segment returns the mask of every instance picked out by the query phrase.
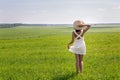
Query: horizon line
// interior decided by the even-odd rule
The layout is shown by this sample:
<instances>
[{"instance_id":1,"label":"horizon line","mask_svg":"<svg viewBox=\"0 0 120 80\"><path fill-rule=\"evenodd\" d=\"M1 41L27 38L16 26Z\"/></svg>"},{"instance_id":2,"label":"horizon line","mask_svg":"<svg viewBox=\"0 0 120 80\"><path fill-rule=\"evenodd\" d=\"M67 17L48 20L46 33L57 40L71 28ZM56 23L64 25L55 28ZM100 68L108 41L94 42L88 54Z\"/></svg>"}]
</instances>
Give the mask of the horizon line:
<instances>
[{"instance_id":1,"label":"horizon line","mask_svg":"<svg viewBox=\"0 0 120 80\"><path fill-rule=\"evenodd\" d=\"M0 22L0 24L73 24L71 23L28 23L16 22ZM120 24L120 22L96 22L94 23L85 23L88 24Z\"/></svg>"}]
</instances>

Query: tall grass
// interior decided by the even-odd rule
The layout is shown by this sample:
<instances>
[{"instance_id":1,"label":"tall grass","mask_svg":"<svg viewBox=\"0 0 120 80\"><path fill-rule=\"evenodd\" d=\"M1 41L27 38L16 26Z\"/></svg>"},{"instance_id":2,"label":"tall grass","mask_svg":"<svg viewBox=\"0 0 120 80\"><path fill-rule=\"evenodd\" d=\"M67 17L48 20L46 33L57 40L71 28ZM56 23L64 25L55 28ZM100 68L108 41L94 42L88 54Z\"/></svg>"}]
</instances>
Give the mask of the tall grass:
<instances>
[{"instance_id":1,"label":"tall grass","mask_svg":"<svg viewBox=\"0 0 120 80\"><path fill-rule=\"evenodd\" d=\"M68 27L15 27L17 28L12 28L0 29L0 80L80 80L119 80L120 78L120 70L119 72L120 66L119 67L120 61L120 35L120 31L119 33L120 28L116 28L112 28L114 31L112 30L111 32L110 28L91 28L91 30L85 34L85 40L87 49L87 53L84 57L84 68L83 75L76 75L75 72L75 57L73 53L68 52L66 45L70 41L71 37L72 28ZM116 33L115 29L118 31Z\"/></svg>"}]
</instances>

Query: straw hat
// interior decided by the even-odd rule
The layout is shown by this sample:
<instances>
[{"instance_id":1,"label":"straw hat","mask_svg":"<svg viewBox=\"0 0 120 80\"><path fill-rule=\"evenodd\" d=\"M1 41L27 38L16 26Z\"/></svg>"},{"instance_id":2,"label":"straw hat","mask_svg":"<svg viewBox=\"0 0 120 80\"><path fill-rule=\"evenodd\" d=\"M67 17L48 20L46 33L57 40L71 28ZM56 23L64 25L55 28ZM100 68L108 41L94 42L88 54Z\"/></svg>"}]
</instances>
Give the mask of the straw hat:
<instances>
[{"instance_id":1,"label":"straw hat","mask_svg":"<svg viewBox=\"0 0 120 80\"><path fill-rule=\"evenodd\" d=\"M79 30L84 29L85 26L80 26L85 24L84 23L82 20L76 20L75 22L74 20L73 27L75 30Z\"/></svg>"}]
</instances>

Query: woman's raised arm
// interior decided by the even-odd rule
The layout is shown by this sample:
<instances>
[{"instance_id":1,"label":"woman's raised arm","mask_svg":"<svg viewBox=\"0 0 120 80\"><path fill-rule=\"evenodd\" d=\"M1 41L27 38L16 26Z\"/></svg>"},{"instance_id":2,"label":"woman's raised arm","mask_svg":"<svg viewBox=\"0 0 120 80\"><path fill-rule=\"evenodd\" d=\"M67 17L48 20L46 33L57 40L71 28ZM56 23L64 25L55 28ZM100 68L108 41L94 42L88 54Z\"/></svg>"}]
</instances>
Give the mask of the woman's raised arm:
<instances>
[{"instance_id":1,"label":"woman's raised arm","mask_svg":"<svg viewBox=\"0 0 120 80\"><path fill-rule=\"evenodd\" d=\"M82 25L87 27L83 30L83 34L84 33L89 30L89 28L92 26L90 25Z\"/></svg>"}]
</instances>

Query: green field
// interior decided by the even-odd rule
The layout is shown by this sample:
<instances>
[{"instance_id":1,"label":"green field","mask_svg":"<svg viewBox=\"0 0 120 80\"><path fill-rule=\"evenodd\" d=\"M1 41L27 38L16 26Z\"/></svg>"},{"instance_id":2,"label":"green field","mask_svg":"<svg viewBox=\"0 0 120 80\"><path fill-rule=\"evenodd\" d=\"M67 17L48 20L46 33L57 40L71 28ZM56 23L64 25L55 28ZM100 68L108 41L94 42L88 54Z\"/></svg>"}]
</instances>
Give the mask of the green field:
<instances>
[{"instance_id":1,"label":"green field","mask_svg":"<svg viewBox=\"0 0 120 80\"><path fill-rule=\"evenodd\" d=\"M120 80L120 32L120 28L119 27L107 28L92 28L84 35L87 49L87 53L84 57L84 66L83 75L76 75L75 72L75 55L67 50L67 45L71 38L71 33L73 29L70 27L28 27L20 26L22 27L8 28L1 28L0 31L0 80Z\"/></svg>"}]
</instances>

